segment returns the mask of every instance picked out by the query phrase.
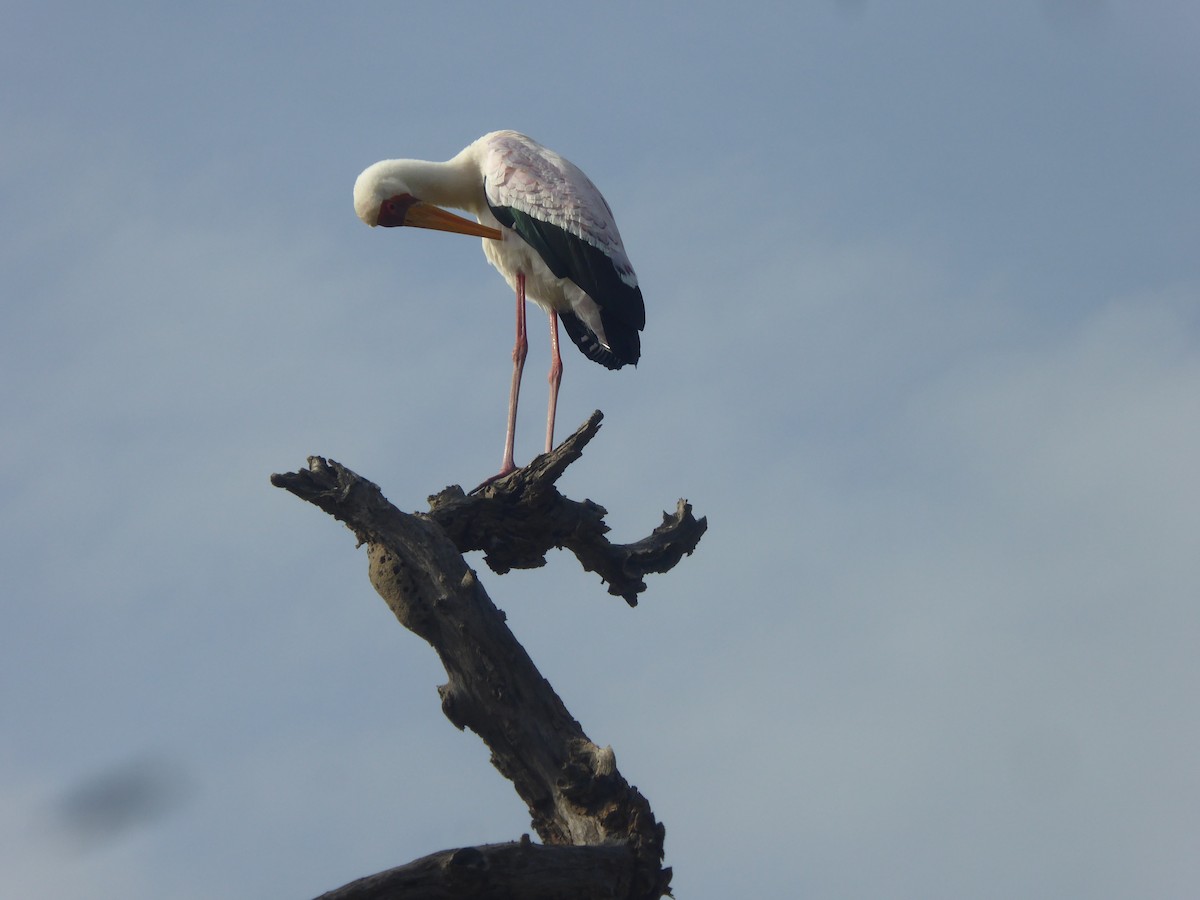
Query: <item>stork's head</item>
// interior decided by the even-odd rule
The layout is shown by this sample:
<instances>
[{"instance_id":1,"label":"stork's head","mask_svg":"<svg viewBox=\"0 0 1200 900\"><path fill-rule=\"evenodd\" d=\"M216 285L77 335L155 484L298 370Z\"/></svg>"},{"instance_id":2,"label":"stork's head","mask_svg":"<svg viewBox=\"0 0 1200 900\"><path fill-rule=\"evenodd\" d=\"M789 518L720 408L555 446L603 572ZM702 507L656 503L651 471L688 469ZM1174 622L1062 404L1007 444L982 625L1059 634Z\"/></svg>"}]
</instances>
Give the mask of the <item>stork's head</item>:
<instances>
[{"instance_id":1,"label":"stork's head","mask_svg":"<svg viewBox=\"0 0 1200 900\"><path fill-rule=\"evenodd\" d=\"M354 201L356 213L362 221L373 227L377 225L386 227L409 226L426 228L495 239L500 239L501 234L498 230L458 216L422 199L408 186L406 173L415 163L407 160L385 160L374 164L363 171L355 182Z\"/></svg>"}]
</instances>

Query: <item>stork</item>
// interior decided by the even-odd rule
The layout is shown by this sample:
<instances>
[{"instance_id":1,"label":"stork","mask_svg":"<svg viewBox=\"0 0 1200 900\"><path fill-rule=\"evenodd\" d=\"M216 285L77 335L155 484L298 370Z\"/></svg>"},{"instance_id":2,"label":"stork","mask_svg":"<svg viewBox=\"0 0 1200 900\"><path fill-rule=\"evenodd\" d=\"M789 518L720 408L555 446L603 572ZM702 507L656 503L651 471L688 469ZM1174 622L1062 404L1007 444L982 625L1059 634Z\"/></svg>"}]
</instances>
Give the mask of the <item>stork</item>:
<instances>
[{"instance_id":1,"label":"stork","mask_svg":"<svg viewBox=\"0 0 1200 900\"><path fill-rule=\"evenodd\" d=\"M528 137L514 131L496 131L483 136L446 162L400 159L379 161L361 172L353 189L356 214L369 226L415 226L482 237L485 256L516 292L516 330L504 452L499 478L513 471L517 406L527 347L525 301L532 300L548 313L551 345L546 451L552 450L557 398L562 375L558 322L585 356L611 370L638 363L645 312L641 291L609 206L591 180L572 163ZM461 209L475 216L475 223L445 209Z\"/></svg>"}]
</instances>

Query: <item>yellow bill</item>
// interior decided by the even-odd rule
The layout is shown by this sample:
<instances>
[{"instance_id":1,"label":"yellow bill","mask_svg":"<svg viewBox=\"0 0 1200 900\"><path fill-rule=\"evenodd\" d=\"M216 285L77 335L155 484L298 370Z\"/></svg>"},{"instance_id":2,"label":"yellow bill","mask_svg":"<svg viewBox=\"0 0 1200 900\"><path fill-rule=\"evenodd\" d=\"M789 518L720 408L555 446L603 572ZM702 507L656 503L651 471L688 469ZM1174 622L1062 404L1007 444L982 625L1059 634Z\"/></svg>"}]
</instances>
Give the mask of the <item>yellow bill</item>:
<instances>
[{"instance_id":1,"label":"yellow bill","mask_svg":"<svg viewBox=\"0 0 1200 900\"><path fill-rule=\"evenodd\" d=\"M502 234L499 230L459 216L435 205L421 201L416 201L408 208L404 216L403 225L470 235L497 240L502 239Z\"/></svg>"}]
</instances>

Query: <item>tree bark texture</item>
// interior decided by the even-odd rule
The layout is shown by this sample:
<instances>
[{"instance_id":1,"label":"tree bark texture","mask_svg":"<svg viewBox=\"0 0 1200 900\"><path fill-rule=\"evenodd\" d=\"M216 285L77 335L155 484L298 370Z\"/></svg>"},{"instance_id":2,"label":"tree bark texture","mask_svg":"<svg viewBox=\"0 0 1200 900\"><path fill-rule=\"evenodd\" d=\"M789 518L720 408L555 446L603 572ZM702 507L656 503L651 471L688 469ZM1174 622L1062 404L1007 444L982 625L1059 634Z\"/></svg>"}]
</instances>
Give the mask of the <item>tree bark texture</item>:
<instances>
[{"instance_id":1,"label":"tree bark texture","mask_svg":"<svg viewBox=\"0 0 1200 900\"><path fill-rule=\"evenodd\" d=\"M664 832L641 793L619 774L612 749L592 744L510 630L461 553L483 549L486 563L497 573L543 565L551 547L571 549L585 569L595 571L609 584L608 590L635 606L647 573L667 571L694 549L707 527L684 500L649 537L632 544L610 544L600 505L563 498L553 484L597 432L602 416L597 410L575 434L528 466L467 493L453 486L432 497L428 514L406 514L389 503L377 486L335 462L310 456L308 469L272 477L272 481L344 522L368 548L369 580L403 625L426 640L439 655L449 679L439 689L444 713L459 729L470 728L488 744L494 766L510 781L529 808L533 828L546 846L523 842L447 851L346 885L326 897L612 897L657 898L669 892L670 868L662 868Z\"/></svg>"}]
</instances>

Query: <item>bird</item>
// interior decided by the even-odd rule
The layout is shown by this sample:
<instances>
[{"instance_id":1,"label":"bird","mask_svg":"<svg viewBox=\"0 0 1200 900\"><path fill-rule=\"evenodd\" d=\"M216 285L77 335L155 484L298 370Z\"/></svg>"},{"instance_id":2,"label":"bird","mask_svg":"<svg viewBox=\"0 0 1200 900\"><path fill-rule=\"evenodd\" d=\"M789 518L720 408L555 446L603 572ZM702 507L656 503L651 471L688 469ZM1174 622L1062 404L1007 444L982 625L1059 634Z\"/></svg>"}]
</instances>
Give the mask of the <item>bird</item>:
<instances>
[{"instance_id":1,"label":"bird","mask_svg":"<svg viewBox=\"0 0 1200 900\"><path fill-rule=\"evenodd\" d=\"M528 344L525 314L527 300L534 302L548 314L551 351L545 452L552 451L557 402L563 367L559 347L558 321L579 350L592 361L613 370L639 363L645 319L644 299L609 205L589 178L573 163L524 134L507 130L488 133L445 162L405 159L382 160L367 167L355 180L354 204L357 215L366 225L386 227L413 226L481 237L484 254L516 293L516 334L504 449L499 478L513 472L517 406ZM449 212L453 208L474 215L476 222Z\"/></svg>"}]
</instances>

